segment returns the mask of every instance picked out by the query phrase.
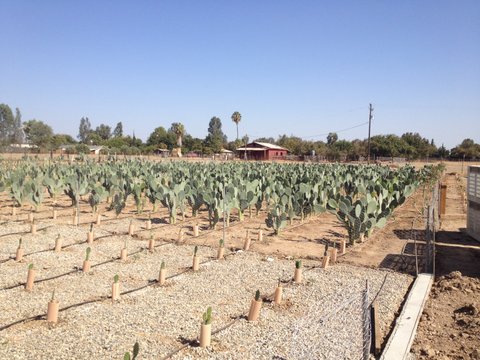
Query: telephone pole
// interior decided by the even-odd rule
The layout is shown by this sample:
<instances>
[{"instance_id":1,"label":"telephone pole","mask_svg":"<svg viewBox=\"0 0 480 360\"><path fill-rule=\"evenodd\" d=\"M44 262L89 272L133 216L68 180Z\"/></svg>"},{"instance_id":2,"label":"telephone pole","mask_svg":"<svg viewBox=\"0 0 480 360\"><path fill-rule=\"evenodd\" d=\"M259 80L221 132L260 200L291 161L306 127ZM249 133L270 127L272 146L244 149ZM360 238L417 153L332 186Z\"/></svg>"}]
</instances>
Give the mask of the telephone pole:
<instances>
[{"instance_id":1,"label":"telephone pole","mask_svg":"<svg viewBox=\"0 0 480 360\"><path fill-rule=\"evenodd\" d=\"M368 165L370 162L370 146L371 128L371 121L373 117L372 112L373 114L373 110L374 110L371 103L369 105L369 119L368 136L368 150L367 159Z\"/></svg>"}]
</instances>

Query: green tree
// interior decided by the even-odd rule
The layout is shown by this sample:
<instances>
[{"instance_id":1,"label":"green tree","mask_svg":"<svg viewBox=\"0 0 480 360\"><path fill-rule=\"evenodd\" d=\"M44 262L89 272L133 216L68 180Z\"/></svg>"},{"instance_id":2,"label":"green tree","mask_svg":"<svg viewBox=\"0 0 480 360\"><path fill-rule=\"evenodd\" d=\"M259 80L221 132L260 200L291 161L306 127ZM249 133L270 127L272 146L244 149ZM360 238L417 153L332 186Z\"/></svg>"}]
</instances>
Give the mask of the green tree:
<instances>
[{"instance_id":1,"label":"green tree","mask_svg":"<svg viewBox=\"0 0 480 360\"><path fill-rule=\"evenodd\" d=\"M86 143L88 137L92 131L90 122L88 118L89 117L82 117L80 121L78 139L79 139L81 143Z\"/></svg>"},{"instance_id":2,"label":"green tree","mask_svg":"<svg viewBox=\"0 0 480 360\"><path fill-rule=\"evenodd\" d=\"M102 140L109 140L112 135L111 131L111 127L107 125L103 124L100 125L96 127L95 132Z\"/></svg>"},{"instance_id":3,"label":"green tree","mask_svg":"<svg viewBox=\"0 0 480 360\"><path fill-rule=\"evenodd\" d=\"M14 120L13 138L13 142L17 144L19 144L23 143L24 139L24 133L22 127L21 113L19 109L20 108L16 108Z\"/></svg>"},{"instance_id":4,"label":"green tree","mask_svg":"<svg viewBox=\"0 0 480 360\"><path fill-rule=\"evenodd\" d=\"M333 132L332 132L328 134L327 139L327 145L331 146L332 145L338 140L338 136L337 133Z\"/></svg>"},{"instance_id":5,"label":"green tree","mask_svg":"<svg viewBox=\"0 0 480 360\"><path fill-rule=\"evenodd\" d=\"M45 148L50 149L52 144L52 140L53 134L52 128L48 125L41 121L33 119L28 121L24 123L24 131L26 138L29 143L37 146L40 148Z\"/></svg>"},{"instance_id":6,"label":"green tree","mask_svg":"<svg viewBox=\"0 0 480 360\"><path fill-rule=\"evenodd\" d=\"M56 134L52 136L52 147L53 149L57 149L62 145L67 145L74 144L76 143L75 139L71 136L67 134Z\"/></svg>"},{"instance_id":7,"label":"green tree","mask_svg":"<svg viewBox=\"0 0 480 360\"><path fill-rule=\"evenodd\" d=\"M239 140L239 136L238 125L241 120L241 114L237 111L236 111L232 114L231 118L232 120L236 125L237 135L236 140Z\"/></svg>"},{"instance_id":8,"label":"green tree","mask_svg":"<svg viewBox=\"0 0 480 360\"><path fill-rule=\"evenodd\" d=\"M12 143L15 135L15 119L12 112L11 108L6 104L0 104L0 145L7 145Z\"/></svg>"},{"instance_id":9,"label":"green tree","mask_svg":"<svg viewBox=\"0 0 480 360\"><path fill-rule=\"evenodd\" d=\"M208 134L205 140L206 147L206 151L210 150L215 153L219 153L227 142L227 136L223 133L222 128L222 124L220 118L216 117L212 117L209 123Z\"/></svg>"},{"instance_id":10,"label":"green tree","mask_svg":"<svg viewBox=\"0 0 480 360\"><path fill-rule=\"evenodd\" d=\"M461 144L457 145L456 147L451 150L451 157L456 158L461 158L470 159L468 160L476 159L480 157L480 145L475 143L474 140L468 138L463 140Z\"/></svg>"},{"instance_id":11,"label":"green tree","mask_svg":"<svg viewBox=\"0 0 480 360\"><path fill-rule=\"evenodd\" d=\"M122 122L118 122L116 126L113 131L113 136L116 137L122 137L123 135L123 126Z\"/></svg>"},{"instance_id":12,"label":"green tree","mask_svg":"<svg viewBox=\"0 0 480 360\"><path fill-rule=\"evenodd\" d=\"M166 131L165 127L157 127L150 135L147 140L147 146L153 146L157 148L168 149L172 149L175 143L175 134Z\"/></svg>"},{"instance_id":13,"label":"green tree","mask_svg":"<svg viewBox=\"0 0 480 360\"><path fill-rule=\"evenodd\" d=\"M431 143L428 139L424 138L418 133L407 132L400 137L409 147L407 148L408 152L406 155L410 158L414 159L420 157L424 158L433 155L437 150L432 139Z\"/></svg>"},{"instance_id":14,"label":"green tree","mask_svg":"<svg viewBox=\"0 0 480 360\"><path fill-rule=\"evenodd\" d=\"M185 134L185 128L183 124L175 122L176 123L172 123L170 130L174 135L175 133L177 146L181 148L182 146L182 140Z\"/></svg>"},{"instance_id":15,"label":"green tree","mask_svg":"<svg viewBox=\"0 0 480 360\"><path fill-rule=\"evenodd\" d=\"M450 154L450 151L442 144L437 150L436 154L435 152L435 157L438 157L444 159L444 158L448 158Z\"/></svg>"}]
</instances>

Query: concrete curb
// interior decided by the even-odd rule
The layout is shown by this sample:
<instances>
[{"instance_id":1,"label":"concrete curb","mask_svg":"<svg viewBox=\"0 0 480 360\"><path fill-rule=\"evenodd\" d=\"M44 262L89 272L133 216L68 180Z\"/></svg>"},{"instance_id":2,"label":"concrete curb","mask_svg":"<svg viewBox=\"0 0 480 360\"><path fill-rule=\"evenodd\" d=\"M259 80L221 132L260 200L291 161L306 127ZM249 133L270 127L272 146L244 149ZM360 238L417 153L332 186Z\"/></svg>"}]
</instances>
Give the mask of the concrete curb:
<instances>
[{"instance_id":1,"label":"concrete curb","mask_svg":"<svg viewBox=\"0 0 480 360\"><path fill-rule=\"evenodd\" d=\"M432 274L424 274L418 275L408 296L402 311L397 320L393 331L379 360L401 360L408 359L411 346L414 340L416 334L416 330L426 302L427 301L434 278Z\"/></svg>"}]
</instances>

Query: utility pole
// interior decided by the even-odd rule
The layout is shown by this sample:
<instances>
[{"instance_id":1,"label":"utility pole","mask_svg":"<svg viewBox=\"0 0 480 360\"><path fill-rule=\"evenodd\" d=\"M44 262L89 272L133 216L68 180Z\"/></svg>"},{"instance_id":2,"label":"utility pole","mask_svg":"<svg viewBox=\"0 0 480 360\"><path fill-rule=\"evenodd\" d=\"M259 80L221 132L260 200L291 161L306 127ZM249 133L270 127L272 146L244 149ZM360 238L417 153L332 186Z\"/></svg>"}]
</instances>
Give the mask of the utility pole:
<instances>
[{"instance_id":1,"label":"utility pole","mask_svg":"<svg viewBox=\"0 0 480 360\"><path fill-rule=\"evenodd\" d=\"M368 165L370 162L370 146L371 128L371 121L373 117L372 112L373 112L373 108L371 102L369 105L369 119L368 136L368 150L367 159Z\"/></svg>"}]
</instances>

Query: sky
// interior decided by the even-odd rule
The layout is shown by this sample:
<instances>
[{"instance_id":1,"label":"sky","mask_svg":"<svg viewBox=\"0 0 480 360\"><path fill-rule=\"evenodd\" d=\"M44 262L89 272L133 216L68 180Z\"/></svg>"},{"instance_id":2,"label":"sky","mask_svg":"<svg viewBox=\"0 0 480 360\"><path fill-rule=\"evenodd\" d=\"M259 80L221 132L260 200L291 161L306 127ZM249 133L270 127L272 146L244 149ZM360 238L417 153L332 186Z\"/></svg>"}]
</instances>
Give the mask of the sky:
<instances>
[{"instance_id":1,"label":"sky","mask_svg":"<svg viewBox=\"0 0 480 360\"><path fill-rule=\"evenodd\" d=\"M42 1L0 0L1 23L0 102L21 110L23 120L37 119L48 123L56 133L65 133L76 137L81 117L88 116L93 128L103 123L113 127L121 120L126 134L133 134L145 140L156 127L162 126L168 129L173 122L182 122L191 136L203 138L207 135L208 123L213 116L219 117L229 140L236 139L236 128L230 117L234 111L239 111L242 117L239 127L240 137L247 134L251 140L260 137L276 137L283 134L299 136L308 140L325 140L328 132L337 132L341 139L367 138L368 106L373 105L372 135L416 132L450 149L467 137L480 142L480 0L326 1L259 0L229 1L210 0L134 1Z\"/></svg>"}]
</instances>

